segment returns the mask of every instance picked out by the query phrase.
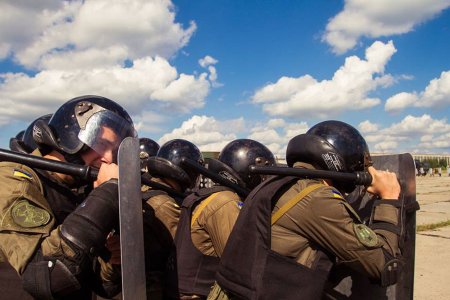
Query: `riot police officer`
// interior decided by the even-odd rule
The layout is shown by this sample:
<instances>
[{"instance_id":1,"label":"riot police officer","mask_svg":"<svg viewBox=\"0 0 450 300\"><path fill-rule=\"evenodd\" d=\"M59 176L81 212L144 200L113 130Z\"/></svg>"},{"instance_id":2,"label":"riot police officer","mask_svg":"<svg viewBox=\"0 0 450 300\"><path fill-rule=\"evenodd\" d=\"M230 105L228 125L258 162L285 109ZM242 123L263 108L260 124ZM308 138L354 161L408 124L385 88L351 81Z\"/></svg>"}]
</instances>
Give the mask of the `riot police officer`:
<instances>
[{"instance_id":1,"label":"riot police officer","mask_svg":"<svg viewBox=\"0 0 450 300\"><path fill-rule=\"evenodd\" d=\"M201 189L187 197L183 203L181 216L178 230L175 240L177 265L177 278L173 275L172 280L178 280L172 283L173 290L178 289L181 299L205 299L213 284L219 261L233 227L243 204L241 197L229 187L217 185L210 188ZM259 142L249 139L237 139L227 144L221 151L217 160L213 159L208 162L208 169L216 173L246 189L251 190L262 181L262 176L249 173L248 169L249 165L275 165L275 159L270 150ZM174 299L179 295L173 295Z\"/></svg>"},{"instance_id":2,"label":"riot police officer","mask_svg":"<svg viewBox=\"0 0 450 300\"><path fill-rule=\"evenodd\" d=\"M209 299L225 299L231 296L247 299L317 299L321 298L325 282L332 266L336 263L345 264L349 267L364 274L373 280L385 286L395 283L400 271L398 236L402 225L398 210L398 200L400 189L395 173L375 170L371 165L370 153L364 139L356 129L345 123L337 121L325 121L314 126L305 134L298 135L290 140L286 154L287 163L291 167L342 172L368 171L374 179L366 191L378 195L382 200L376 202L370 224L365 225L343 196L354 189L355 185L337 181L276 176L266 181L246 200L246 204L241 212L222 258L217 277L217 283L210 295Z\"/></svg>"},{"instance_id":3,"label":"riot police officer","mask_svg":"<svg viewBox=\"0 0 450 300\"><path fill-rule=\"evenodd\" d=\"M117 227L118 219L117 151L120 143L125 137L136 136L132 120L126 111L112 100L98 96L81 96L68 101L55 112L49 121L37 120L33 126L33 136L38 148L32 154L59 161L64 161L97 167L99 171L97 179L93 184L94 188L86 198L72 191L81 184L85 184L82 180L68 175L31 168L17 163L0 162L0 189L2 196L0 207L0 254L15 270L21 276L23 289L33 297L39 299L63 298L68 299L91 299L92 292L105 297L112 297L120 291L120 274L114 264L120 263L117 259L117 238L109 233Z\"/></svg>"},{"instance_id":4,"label":"riot police officer","mask_svg":"<svg viewBox=\"0 0 450 300\"><path fill-rule=\"evenodd\" d=\"M183 194L195 187L199 176L197 172L188 169L181 164L181 159L184 157L203 165L203 157L199 149L192 143L183 139L175 139L167 142L161 146L155 156L151 155L146 159L146 168L150 177L146 177L154 182L161 184L176 192L170 194L166 191L148 186L143 185L144 215L144 242L146 261L147 298L152 299L162 299L163 295L164 281L163 277L168 257L174 246L173 239L177 230L178 223L180 216L180 205L183 200Z\"/></svg>"},{"instance_id":5,"label":"riot police officer","mask_svg":"<svg viewBox=\"0 0 450 300\"><path fill-rule=\"evenodd\" d=\"M147 170L147 161L149 157L156 156L157 153L160 148L160 145L155 141L149 138L143 138L139 138L139 155L141 162L141 170L144 172L148 171Z\"/></svg>"},{"instance_id":6,"label":"riot police officer","mask_svg":"<svg viewBox=\"0 0 450 300\"><path fill-rule=\"evenodd\" d=\"M34 151L37 147L37 146L33 138L33 131L34 125L39 119L47 123L48 123L52 115L53 114L46 114L34 120L25 130L21 132L15 137L10 139L10 149L17 152L24 153L30 153Z\"/></svg>"}]
</instances>

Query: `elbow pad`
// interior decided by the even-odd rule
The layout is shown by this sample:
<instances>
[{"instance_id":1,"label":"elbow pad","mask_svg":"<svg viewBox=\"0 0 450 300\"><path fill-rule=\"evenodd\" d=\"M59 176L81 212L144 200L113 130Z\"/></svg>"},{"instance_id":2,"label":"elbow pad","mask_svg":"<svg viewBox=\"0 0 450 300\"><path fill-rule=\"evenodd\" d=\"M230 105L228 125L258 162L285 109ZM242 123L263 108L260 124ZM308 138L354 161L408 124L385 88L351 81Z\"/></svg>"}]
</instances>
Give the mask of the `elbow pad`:
<instances>
[{"instance_id":1,"label":"elbow pad","mask_svg":"<svg viewBox=\"0 0 450 300\"><path fill-rule=\"evenodd\" d=\"M25 290L36 299L53 299L53 297L63 297L69 295L77 295L81 296L83 293L81 284L73 271L78 268L70 268L61 261L55 258L43 257L41 251L39 250L28 265L22 275L22 282L24 290Z\"/></svg>"},{"instance_id":2,"label":"elbow pad","mask_svg":"<svg viewBox=\"0 0 450 300\"><path fill-rule=\"evenodd\" d=\"M71 245L74 245L77 250L84 254L95 255L99 255L104 247L108 233L117 226L119 218L118 191L118 185L117 180L109 180L92 191L82 204L81 204L66 218L61 226L60 233L61 237Z\"/></svg>"}]
</instances>

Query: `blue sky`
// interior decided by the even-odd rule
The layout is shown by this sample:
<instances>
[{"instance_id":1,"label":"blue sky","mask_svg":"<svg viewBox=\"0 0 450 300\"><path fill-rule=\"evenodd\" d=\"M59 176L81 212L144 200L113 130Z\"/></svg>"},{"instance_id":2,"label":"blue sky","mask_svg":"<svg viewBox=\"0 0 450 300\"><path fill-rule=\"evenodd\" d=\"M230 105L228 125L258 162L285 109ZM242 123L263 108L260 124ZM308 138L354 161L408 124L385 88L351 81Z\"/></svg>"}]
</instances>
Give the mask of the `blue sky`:
<instances>
[{"instance_id":1,"label":"blue sky","mask_svg":"<svg viewBox=\"0 0 450 300\"><path fill-rule=\"evenodd\" d=\"M253 138L268 146L275 153L282 158L289 139L321 121L331 119L342 120L358 128L366 139L372 152L450 153L450 0L420 1L416 0L280 1L209 1L205 0L153 1L106 1L11 1L0 2L0 97L3 108L0 112L0 147L7 148L9 140L36 118L56 110L59 105L76 96L91 94L106 96L118 102L130 112L141 136L151 138L161 143L174 138L187 138L205 151L220 151L227 142L237 138Z\"/></svg>"}]
</instances>

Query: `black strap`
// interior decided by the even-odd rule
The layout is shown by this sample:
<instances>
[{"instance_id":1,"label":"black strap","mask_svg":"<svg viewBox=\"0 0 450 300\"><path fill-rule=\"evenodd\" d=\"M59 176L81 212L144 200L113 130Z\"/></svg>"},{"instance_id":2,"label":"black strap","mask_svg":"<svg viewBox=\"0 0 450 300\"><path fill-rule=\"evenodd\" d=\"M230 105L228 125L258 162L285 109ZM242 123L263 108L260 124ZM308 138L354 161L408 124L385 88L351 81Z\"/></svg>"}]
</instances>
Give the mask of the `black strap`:
<instances>
[{"instance_id":1,"label":"black strap","mask_svg":"<svg viewBox=\"0 0 450 300\"><path fill-rule=\"evenodd\" d=\"M169 195L165 192L160 190L151 190L153 189L142 192L142 199L145 201L153 197L160 195Z\"/></svg>"},{"instance_id":2,"label":"black strap","mask_svg":"<svg viewBox=\"0 0 450 300\"><path fill-rule=\"evenodd\" d=\"M369 227L373 230L378 230L376 229L385 230L396 234L399 236L401 235L401 231L399 227L396 225L390 223L384 222L378 222L371 224Z\"/></svg>"},{"instance_id":3,"label":"black strap","mask_svg":"<svg viewBox=\"0 0 450 300\"><path fill-rule=\"evenodd\" d=\"M210 188L198 189L200 190L195 191L195 194L199 197L206 197L214 193L228 190L234 192L232 189L224 186L218 185L217 185Z\"/></svg>"},{"instance_id":4,"label":"black strap","mask_svg":"<svg viewBox=\"0 0 450 300\"><path fill-rule=\"evenodd\" d=\"M373 205L374 207L379 205L384 204L393 206L397 208L400 208L402 206L402 202L399 200L380 199L379 199L377 200L375 200Z\"/></svg>"},{"instance_id":5,"label":"black strap","mask_svg":"<svg viewBox=\"0 0 450 300\"><path fill-rule=\"evenodd\" d=\"M412 213L413 213L418 210L420 210L420 206L418 202L416 201L413 202L406 205L405 206L405 210L407 214Z\"/></svg>"}]
</instances>

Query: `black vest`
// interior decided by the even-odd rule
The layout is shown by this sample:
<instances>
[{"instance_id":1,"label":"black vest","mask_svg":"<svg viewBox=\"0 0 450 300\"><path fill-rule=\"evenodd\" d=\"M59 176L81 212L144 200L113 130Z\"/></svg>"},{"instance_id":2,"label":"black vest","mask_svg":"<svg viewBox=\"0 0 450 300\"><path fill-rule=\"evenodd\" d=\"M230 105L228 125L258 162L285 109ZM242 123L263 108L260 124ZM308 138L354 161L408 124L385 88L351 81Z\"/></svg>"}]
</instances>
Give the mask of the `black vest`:
<instances>
[{"instance_id":1,"label":"black vest","mask_svg":"<svg viewBox=\"0 0 450 300\"><path fill-rule=\"evenodd\" d=\"M253 190L246 200L222 255L216 279L221 287L239 299L281 299L285 300L304 299L320 299L329 270L331 263L327 257L323 254L324 262L319 264L319 268L311 269L298 263L293 259L281 255L271 250L271 220L272 208L280 196L299 179L294 177L281 177L277 176L268 179Z\"/></svg>"},{"instance_id":2,"label":"black vest","mask_svg":"<svg viewBox=\"0 0 450 300\"><path fill-rule=\"evenodd\" d=\"M231 189L221 186L207 188L196 191L187 197L183 202L181 209L181 215L175 238L176 252L176 265L178 281L178 293L187 294L193 294L206 297L209 293L211 288L214 283L215 274L220 260L216 257L205 255L198 250L193 243L191 237L191 222L192 214L196 206L208 197L214 193ZM177 290L176 283L172 282L171 288ZM175 276L171 276L171 280L175 280Z\"/></svg>"}]
</instances>

